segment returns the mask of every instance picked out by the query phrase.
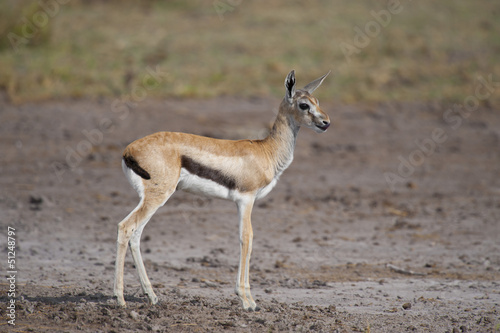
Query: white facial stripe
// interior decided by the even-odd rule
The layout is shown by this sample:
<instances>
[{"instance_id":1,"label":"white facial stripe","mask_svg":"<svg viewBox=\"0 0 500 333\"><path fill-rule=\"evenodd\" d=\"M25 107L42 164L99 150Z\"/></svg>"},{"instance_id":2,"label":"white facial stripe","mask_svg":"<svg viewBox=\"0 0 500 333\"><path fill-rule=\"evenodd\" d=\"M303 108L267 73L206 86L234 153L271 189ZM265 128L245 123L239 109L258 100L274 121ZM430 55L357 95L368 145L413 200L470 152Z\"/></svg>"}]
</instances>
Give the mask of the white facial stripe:
<instances>
[{"instance_id":1,"label":"white facial stripe","mask_svg":"<svg viewBox=\"0 0 500 333\"><path fill-rule=\"evenodd\" d=\"M299 105L303 103L309 105L309 109L308 112L314 116L318 118L321 114L318 112L316 107L317 105L312 99L306 98L308 99L303 99L299 100Z\"/></svg>"},{"instance_id":2,"label":"white facial stripe","mask_svg":"<svg viewBox=\"0 0 500 333\"><path fill-rule=\"evenodd\" d=\"M317 107L319 107L319 102L317 98L312 97L312 98L309 99L310 104L312 113L315 117L321 117L322 115L318 110L317 112Z\"/></svg>"},{"instance_id":3,"label":"white facial stripe","mask_svg":"<svg viewBox=\"0 0 500 333\"><path fill-rule=\"evenodd\" d=\"M305 111L305 110L300 109L300 105L302 104L306 104L308 105L310 110L314 109L315 105L308 99L300 99L299 101L298 99L297 106L298 106L300 110Z\"/></svg>"},{"instance_id":4,"label":"white facial stripe","mask_svg":"<svg viewBox=\"0 0 500 333\"><path fill-rule=\"evenodd\" d=\"M301 103L307 104L311 107L319 106L319 100L317 98L311 97L306 97L308 98L303 98L298 100L298 105L303 104Z\"/></svg>"}]
</instances>

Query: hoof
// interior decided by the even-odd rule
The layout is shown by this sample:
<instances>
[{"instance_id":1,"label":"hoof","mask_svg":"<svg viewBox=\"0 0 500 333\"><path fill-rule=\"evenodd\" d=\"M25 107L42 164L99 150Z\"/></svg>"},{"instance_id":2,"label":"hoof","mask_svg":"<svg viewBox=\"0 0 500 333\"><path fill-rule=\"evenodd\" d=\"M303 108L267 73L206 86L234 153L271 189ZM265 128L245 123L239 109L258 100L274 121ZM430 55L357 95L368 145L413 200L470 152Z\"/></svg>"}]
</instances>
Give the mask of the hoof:
<instances>
[{"instance_id":1,"label":"hoof","mask_svg":"<svg viewBox=\"0 0 500 333\"><path fill-rule=\"evenodd\" d=\"M116 294L115 293L114 298L116 298L117 305L124 308L126 307L126 303L124 299L123 295Z\"/></svg>"},{"instance_id":2,"label":"hoof","mask_svg":"<svg viewBox=\"0 0 500 333\"><path fill-rule=\"evenodd\" d=\"M158 298L156 295L152 297L148 297L148 301L150 305L156 305L158 302Z\"/></svg>"},{"instance_id":3,"label":"hoof","mask_svg":"<svg viewBox=\"0 0 500 333\"><path fill-rule=\"evenodd\" d=\"M250 312L257 312L261 310L262 309L258 306L254 306L256 307L252 307L244 308L245 311Z\"/></svg>"},{"instance_id":4,"label":"hoof","mask_svg":"<svg viewBox=\"0 0 500 333\"><path fill-rule=\"evenodd\" d=\"M124 301L117 300L117 305L122 308L126 308L127 306L125 301L123 300Z\"/></svg>"}]
</instances>

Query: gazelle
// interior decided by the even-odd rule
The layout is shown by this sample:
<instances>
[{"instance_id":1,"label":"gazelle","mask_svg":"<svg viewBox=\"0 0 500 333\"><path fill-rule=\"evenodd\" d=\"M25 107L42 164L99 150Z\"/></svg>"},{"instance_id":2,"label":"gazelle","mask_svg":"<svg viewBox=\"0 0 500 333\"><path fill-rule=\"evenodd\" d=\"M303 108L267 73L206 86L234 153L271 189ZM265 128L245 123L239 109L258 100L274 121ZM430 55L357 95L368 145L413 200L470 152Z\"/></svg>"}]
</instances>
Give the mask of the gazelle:
<instances>
[{"instance_id":1,"label":"gazelle","mask_svg":"<svg viewBox=\"0 0 500 333\"><path fill-rule=\"evenodd\" d=\"M164 132L155 133L133 142L124 151L122 165L125 175L140 197L140 203L118 226L117 250L114 291L119 305L125 306L123 279L125 257L128 243L138 272L142 289L152 304L156 304L158 299L147 276L140 252L140 240L142 232L147 223L159 207L163 206L173 193L178 189L233 201L237 204L239 218L240 259L235 291L241 300L244 309L254 311L259 310L250 293L249 262L252 249L253 232L251 222L251 214L254 201L267 195L276 184L279 177L292 161L297 135L301 126L311 128L320 133L325 132L330 125L329 116L320 109L318 100L311 95L321 84L329 73L313 81L300 90L296 90L295 75L293 69L285 79L286 92L273 126L267 138L260 140L222 140L182 133Z\"/></svg>"}]
</instances>

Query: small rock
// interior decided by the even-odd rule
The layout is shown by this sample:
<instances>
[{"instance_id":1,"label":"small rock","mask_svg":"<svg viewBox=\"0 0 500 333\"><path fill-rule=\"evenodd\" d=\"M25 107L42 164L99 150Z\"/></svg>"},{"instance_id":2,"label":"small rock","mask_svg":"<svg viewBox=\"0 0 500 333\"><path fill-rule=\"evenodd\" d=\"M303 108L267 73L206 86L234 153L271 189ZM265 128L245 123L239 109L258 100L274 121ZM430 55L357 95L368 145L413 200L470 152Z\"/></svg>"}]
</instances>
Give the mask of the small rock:
<instances>
[{"instance_id":1,"label":"small rock","mask_svg":"<svg viewBox=\"0 0 500 333\"><path fill-rule=\"evenodd\" d=\"M159 325L153 325L152 327L152 331L154 332L158 332L162 331L162 327Z\"/></svg>"},{"instance_id":2,"label":"small rock","mask_svg":"<svg viewBox=\"0 0 500 333\"><path fill-rule=\"evenodd\" d=\"M215 288L219 286L215 283L211 281L207 280L203 281L204 283L205 284L201 286L204 287Z\"/></svg>"},{"instance_id":3,"label":"small rock","mask_svg":"<svg viewBox=\"0 0 500 333\"><path fill-rule=\"evenodd\" d=\"M132 310L129 315L132 319L137 320L139 319L139 315L136 311Z\"/></svg>"},{"instance_id":4,"label":"small rock","mask_svg":"<svg viewBox=\"0 0 500 333\"><path fill-rule=\"evenodd\" d=\"M411 182L409 182L406 184L407 188L412 189L416 189L418 187L415 183L410 181Z\"/></svg>"},{"instance_id":5,"label":"small rock","mask_svg":"<svg viewBox=\"0 0 500 333\"><path fill-rule=\"evenodd\" d=\"M259 318L258 318L254 320L255 322L261 324L261 325L265 325L266 321L266 320Z\"/></svg>"},{"instance_id":6,"label":"small rock","mask_svg":"<svg viewBox=\"0 0 500 333\"><path fill-rule=\"evenodd\" d=\"M402 306L402 307L404 310L408 310L411 309L412 306L411 303L407 302L406 304L405 302Z\"/></svg>"},{"instance_id":7,"label":"small rock","mask_svg":"<svg viewBox=\"0 0 500 333\"><path fill-rule=\"evenodd\" d=\"M44 201L42 197L40 196L35 195L31 195L29 199L30 209L30 210L37 211L38 211L42 209L41 207Z\"/></svg>"}]
</instances>

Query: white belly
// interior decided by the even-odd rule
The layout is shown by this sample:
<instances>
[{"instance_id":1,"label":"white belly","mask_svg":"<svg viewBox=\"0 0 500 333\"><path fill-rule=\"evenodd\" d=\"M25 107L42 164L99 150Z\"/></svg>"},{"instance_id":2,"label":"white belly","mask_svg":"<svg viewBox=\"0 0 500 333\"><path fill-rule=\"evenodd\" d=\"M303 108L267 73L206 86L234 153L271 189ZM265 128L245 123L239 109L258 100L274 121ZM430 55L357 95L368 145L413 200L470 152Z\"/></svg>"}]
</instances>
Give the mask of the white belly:
<instances>
[{"instance_id":1,"label":"white belly","mask_svg":"<svg viewBox=\"0 0 500 333\"><path fill-rule=\"evenodd\" d=\"M187 192L204 195L206 196L219 198L233 200L235 194L236 194L234 190L231 190L211 180L199 177L199 176L189 173L186 169L182 168L179 180L177 185L177 189L183 190Z\"/></svg>"},{"instance_id":2,"label":"white belly","mask_svg":"<svg viewBox=\"0 0 500 333\"><path fill-rule=\"evenodd\" d=\"M177 185L177 189L196 194L235 201L241 198L244 194L236 190L231 190L226 187L208 179L206 179L190 173L185 169L181 167L181 174ZM257 191L256 196L256 200L265 197L274 188L278 181L278 177L275 177L270 183Z\"/></svg>"}]
</instances>

